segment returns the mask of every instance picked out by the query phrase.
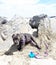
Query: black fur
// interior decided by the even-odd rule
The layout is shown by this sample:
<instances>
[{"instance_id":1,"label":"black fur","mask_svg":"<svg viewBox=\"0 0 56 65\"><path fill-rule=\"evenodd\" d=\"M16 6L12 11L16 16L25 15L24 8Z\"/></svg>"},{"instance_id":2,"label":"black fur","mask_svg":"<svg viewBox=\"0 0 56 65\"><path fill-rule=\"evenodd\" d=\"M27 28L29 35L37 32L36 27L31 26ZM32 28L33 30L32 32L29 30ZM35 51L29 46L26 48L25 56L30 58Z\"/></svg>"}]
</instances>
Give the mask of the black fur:
<instances>
[{"instance_id":1,"label":"black fur","mask_svg":"<svg viewBox=\"0 0 56 65\"><path fill-rule=\"evenodd\" d=\"M19 34L13 34L12 36L14 44L16 44L19 51L26 45L29 43L34 46L38 48L40 50L41 49L37 44L33 38L34 37L30 34L25 33L21 33Z\"/></svg>"}]
</instances>

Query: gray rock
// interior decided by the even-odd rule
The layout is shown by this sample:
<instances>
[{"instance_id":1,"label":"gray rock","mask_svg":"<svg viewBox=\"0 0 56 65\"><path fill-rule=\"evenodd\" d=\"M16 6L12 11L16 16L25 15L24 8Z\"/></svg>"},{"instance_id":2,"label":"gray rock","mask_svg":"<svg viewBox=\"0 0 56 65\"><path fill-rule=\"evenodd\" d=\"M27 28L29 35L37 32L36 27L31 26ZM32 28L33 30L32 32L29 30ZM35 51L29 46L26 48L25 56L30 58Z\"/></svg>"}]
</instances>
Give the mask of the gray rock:
<instances>
[{"instance_id":1,"label":"gray rock","mask_svg":"<svg viewBox=\"0 0 56 65\"><path fill-rule=\"evenodd\" d=\"M0 17L0 24L6 24L8 22L6 18L4 17Z\"/></svg>"}]
</instances>

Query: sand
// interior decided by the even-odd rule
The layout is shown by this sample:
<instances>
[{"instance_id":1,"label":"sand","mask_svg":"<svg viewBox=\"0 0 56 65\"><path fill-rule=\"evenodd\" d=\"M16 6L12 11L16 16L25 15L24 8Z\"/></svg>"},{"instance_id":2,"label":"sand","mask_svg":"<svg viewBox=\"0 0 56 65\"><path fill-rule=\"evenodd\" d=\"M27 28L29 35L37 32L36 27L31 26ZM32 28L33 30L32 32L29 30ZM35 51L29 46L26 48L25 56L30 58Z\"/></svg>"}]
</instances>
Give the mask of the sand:
<instances>
[{"instance_id":1,"label":"sand","mask_svg":"<svg viewBox=\"0 0 56 65\"><path fill-rule=\"evenodd\" d=\"M55 19L50 20L53 21L51 25L51 28L50 29L45 27L45 29L42 25L42 28L40 24L39 31L39 37L38 38L34 37L34 38L38 44L40 47L41 45L41 48L43 49L39 50L36 48L30 45L30 44L23 48L23 50L21 52L17 50L15 46L13 47L11 47L13 44L12 38L11 37L13 33L28 33L33 34L33 32L36 32L36 29L32 29L29 25L29 19L23 18L17 18L19 17L15 18L14 20L14 18L11 20L9 20L11 21L6 24L2 26L0 26L1 30L0 28L1 31L0 32L0 65L35 65L33 64L38 65L42 65L43 64L48 65L49 64L56 65L56 60L55 62L56 58L56 38L55 33L56 35L55 31L56 32L53 26L52 26L55 20ZM36 54L40 53L39 54L40 58L41 59L31 58L28 56L31 51L35 53ZM6 34L5 36L4 36L6 40L4 42L1 37L1 33L3 33L4 30ZM3 54L7 51L9 52L9 55L7 55ZM48 49L46 49L46 47L44 43L48 44ZM49 21L48 20L44 19L47 21L48 21L48 24L47 24L46 22L47 26L50 26L48 25L49 23L50 25ZM47 50L48 55L45 55L44 52L46 52ZM53 31L51 34L50 31Z\"/></svg>"}]
</instances>

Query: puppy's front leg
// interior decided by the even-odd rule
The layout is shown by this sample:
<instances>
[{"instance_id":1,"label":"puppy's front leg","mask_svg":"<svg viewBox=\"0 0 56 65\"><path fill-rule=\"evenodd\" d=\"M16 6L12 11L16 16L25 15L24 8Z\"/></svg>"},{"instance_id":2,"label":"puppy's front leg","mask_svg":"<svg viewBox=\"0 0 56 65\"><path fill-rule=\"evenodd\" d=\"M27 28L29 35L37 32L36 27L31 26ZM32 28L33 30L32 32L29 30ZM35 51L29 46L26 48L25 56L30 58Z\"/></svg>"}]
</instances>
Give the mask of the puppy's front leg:
<instances>
[{"instance_id":1,"label":"puppy's front leg","mask_svg":"<svg viewBox=\"0 0 56 65\"><path fill-rule=\"evenodd\" d=\"M19 41L19 45L17 47L18 50L21 51L25 45L25 40L20 39L22 40Z\"/></svg>"}]
</instances>

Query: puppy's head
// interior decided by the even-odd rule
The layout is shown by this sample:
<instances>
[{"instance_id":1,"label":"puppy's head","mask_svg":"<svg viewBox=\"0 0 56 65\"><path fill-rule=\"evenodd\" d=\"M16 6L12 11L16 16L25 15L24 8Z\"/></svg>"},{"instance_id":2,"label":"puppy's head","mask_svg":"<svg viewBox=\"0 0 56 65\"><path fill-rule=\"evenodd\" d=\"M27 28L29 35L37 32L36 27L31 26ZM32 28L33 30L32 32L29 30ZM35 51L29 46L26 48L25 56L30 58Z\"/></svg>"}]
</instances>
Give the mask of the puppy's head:
<instances>
[{"instance_id":1,"label":"puppy's head","mask_svg":"<svg viewBox=\"0 0 56 65\"><path fill-rule=\"evenodd\" d=\"M13 34L12 37L14 44L20 45L19 44L19 39L20 41L19 34Z\"/></svg>"}]
</instances>

